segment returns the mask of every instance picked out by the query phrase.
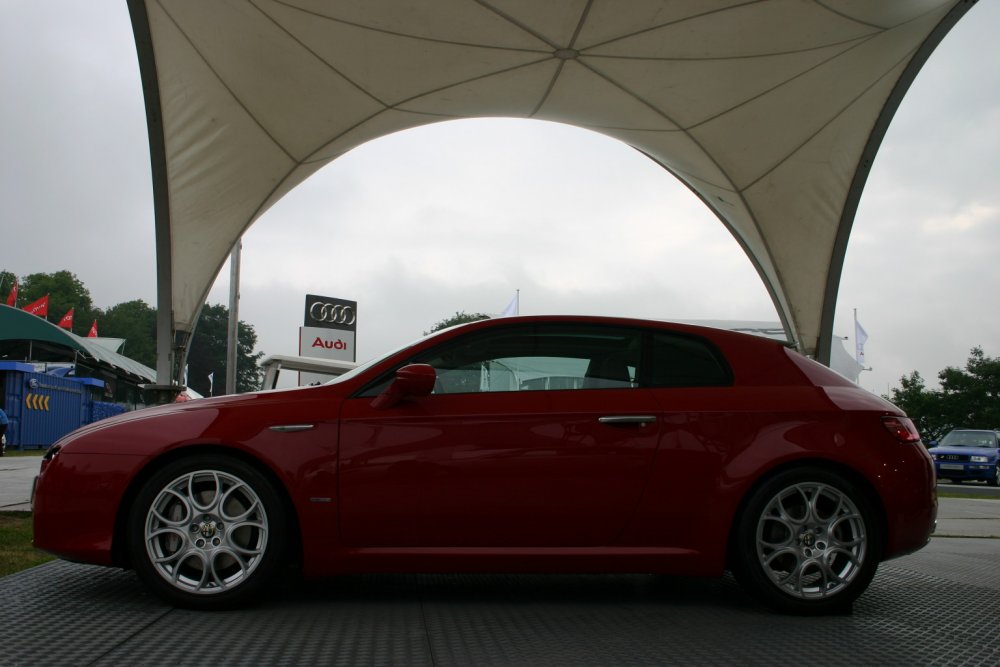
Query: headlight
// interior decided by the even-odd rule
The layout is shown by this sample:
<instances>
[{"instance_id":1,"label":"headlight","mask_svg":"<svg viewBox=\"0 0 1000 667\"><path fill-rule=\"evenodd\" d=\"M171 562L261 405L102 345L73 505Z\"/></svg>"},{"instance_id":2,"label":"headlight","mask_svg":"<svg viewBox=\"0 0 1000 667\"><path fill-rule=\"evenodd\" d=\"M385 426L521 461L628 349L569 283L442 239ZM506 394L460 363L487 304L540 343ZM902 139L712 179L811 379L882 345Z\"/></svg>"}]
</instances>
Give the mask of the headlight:
<instances>
[{"instance_id":1,"label":"headlight","mask_svg":"<svg viewBox=\"0 0 1000 667\"><path fill-rule=\"evenodd\" d=\"M937 458L937 454L932 453L930 454L932 459L933 460L935 460L936 461L938 457Z\"/></svg>"},{"instance_id":2,"label":"headlight","mask_svg":"<svg viewBox=\"0 0 1000 667\"><path fill-rule=\"evenodd\" d=\"M976 463L986 463L989 459L985 456L980 456L974 455L970 457L970 461Z\"/></svg>"}]
</instances>

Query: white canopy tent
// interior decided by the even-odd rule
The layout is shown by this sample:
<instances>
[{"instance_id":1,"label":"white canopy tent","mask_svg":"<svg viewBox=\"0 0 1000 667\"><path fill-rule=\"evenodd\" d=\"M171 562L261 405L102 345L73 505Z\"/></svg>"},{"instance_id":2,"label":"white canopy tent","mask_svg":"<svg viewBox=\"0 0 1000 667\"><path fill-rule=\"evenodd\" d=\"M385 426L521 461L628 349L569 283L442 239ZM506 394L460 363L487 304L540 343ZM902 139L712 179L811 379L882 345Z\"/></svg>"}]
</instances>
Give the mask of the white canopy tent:
<instances>
[{"instance_id":1,"label":"white canopy tent","mask_svg":"<svg viewBox=\"0 0 1000 667\"><path fill-rule=\"evenodd\" d=\"M935 46L973 3L960 0L499 0L212 0L128 0L142 73L151 148L156 216L159 319L157 376L159 385L176 383L200 307L236 241L269 207L324 165L364 142L399 130L450 119L492 116L544 119L584 127L618 139L647 155L695 191L741 244L769 290L787 336L804 352L829 363L834 312L843 259L857 204L878 146L904 93Z\"/></svg>"}]
</instances>

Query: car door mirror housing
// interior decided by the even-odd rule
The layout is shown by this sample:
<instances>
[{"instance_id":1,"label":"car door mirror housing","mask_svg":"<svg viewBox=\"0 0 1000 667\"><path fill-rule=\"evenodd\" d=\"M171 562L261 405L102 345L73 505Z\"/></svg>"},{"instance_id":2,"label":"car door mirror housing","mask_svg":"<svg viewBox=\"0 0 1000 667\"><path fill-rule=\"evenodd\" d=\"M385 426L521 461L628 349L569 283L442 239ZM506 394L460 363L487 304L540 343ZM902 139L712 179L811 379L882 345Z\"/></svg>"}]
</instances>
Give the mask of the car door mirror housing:
<instances>
[{"instance_id":1,"label":"car door mirror housing","mask_svg":"<svg viewBox=\"0 0 1000 667\"><path fill-rule=\"evenodd\" d=\"M407 397L416 397L429 395L434 389L436 378L436 370L428 364L409 364L398 369L395 374L395 378L388 388L375 398L372 403L372 407L378 409L384 409L392 407Z\"/></svg>"}]
</instances>

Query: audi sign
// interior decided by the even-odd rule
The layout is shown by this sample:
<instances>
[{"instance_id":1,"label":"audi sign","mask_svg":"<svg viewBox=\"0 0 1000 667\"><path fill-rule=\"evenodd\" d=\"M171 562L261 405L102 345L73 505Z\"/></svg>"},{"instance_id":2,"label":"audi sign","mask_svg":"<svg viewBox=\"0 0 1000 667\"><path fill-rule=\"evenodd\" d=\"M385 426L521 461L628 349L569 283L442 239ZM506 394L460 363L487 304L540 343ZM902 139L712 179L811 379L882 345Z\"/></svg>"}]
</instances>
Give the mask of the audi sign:
<instances>
[{"instance_id":1,"label":"audi sign","mask_svg":"<svg viewBox=\"0 0 1000 667\"><path fill-rule=\"evenodd\" d=\"M306 295L304 323L305 327L318 327L356 331L357 317L357 302L329 297L314 295Z\"/></svg>"},{"instance_id":2,"label":"audi sign","mask_svg":"<svg viewBox=\"0 0 1000 667\"><path fill-rule=\"evenodd\" d=\"M357 302L319 295L306 295L304 319L304 326L300 328L299 343L299 352L300 356L340 361L352 362L356 361L355 341L357 322ZM315 373L300 372L299 385L307 385L326 381L330 377Z\"/></svg>"}]
</instances>

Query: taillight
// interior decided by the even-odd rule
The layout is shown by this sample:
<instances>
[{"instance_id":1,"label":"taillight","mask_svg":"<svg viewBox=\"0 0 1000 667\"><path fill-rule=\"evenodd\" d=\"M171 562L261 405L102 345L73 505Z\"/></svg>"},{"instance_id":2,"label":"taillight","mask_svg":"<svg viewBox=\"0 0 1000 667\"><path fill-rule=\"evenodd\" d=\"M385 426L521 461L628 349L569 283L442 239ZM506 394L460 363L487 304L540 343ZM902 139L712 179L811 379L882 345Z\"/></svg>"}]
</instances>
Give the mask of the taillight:
<instances>
[{"instance_id":1,"label":"taillight","mask_svg":"<svg viewBox=\"0 0 1000 667\"><path fill-rule=\"evenodd\" d=\"M889 416L883 416L882 422L886 429L898 440L905 443L916 443L920 442L920 437L919 433L911 419L905 417Z\"/></svg>"}]
</instances>

